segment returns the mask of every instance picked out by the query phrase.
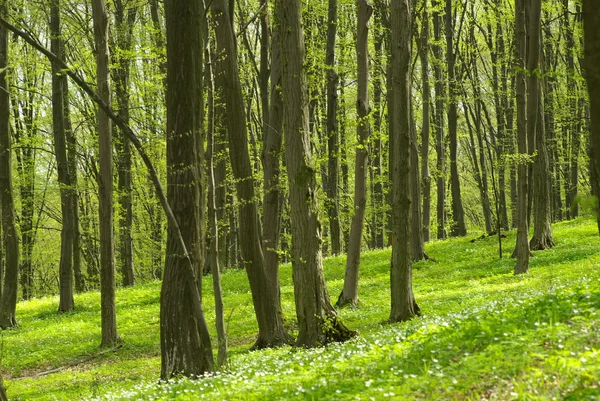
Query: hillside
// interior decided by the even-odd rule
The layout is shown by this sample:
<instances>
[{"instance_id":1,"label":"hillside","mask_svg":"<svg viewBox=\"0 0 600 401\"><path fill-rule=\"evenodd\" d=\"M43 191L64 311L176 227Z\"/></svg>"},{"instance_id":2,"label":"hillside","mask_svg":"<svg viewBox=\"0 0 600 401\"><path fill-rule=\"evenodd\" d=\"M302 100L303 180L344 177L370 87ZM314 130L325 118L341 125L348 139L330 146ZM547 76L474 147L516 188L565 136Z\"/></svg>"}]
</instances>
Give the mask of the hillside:
<instances>
[{"instance_id":1,"label":"hillside","mask_svg":"<svg viewBox=\"0 0 600 401\"><path fill-rule=\"evenodd\" d=\"M435 261L420 262L414 265L414 291L424 316L407 323L390 325L384 322L389 313L389 249L362 253L360 305L340 312L350 328L360 331L360 337L347 343L309 350L289 348L248 352L257 328L244 271L227 271L223 276L226 317L231 348L230 364L226 372L196 381L183 380L172 385L157 384L159 369L159 281L117 291L118 326L125 345L113 350L99 350L100 336L99 292L76 295L76 312L57 315L57 297L37 299L18 304L19 329L2 332L2 369L10 400L142 399L147 400L193 400L364 399L461 399L541 399L600 400L600 241L594 221L581 219L554 225L556 248L535 253L529 275L513 276L510 255L514 246L514 231L504 241L504 258L498 261L496 237L471 241L475 236L427 244L427 252ZM336 257L324 261L330 296L335 298L341 290L346 258ZM289 325L293 328L294 312L290 265L285 265L281 271L283 307ZM210 326L214 326L211 281L204 278L204 306Z\"/></svg>"}]
</instances>

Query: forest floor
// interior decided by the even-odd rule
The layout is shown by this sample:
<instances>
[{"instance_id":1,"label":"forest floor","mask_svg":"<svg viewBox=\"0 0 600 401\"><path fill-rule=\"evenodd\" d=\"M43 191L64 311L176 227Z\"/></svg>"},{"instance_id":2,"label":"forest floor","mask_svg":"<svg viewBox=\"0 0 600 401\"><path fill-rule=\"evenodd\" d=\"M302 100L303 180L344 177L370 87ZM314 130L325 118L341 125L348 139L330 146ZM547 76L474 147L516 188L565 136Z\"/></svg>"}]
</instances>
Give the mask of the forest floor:
<instances>
[{"instance_id":1,"label":"forest floor","mask_svg":"<svg viewBox=\"0 0 600 401\"><path fill-rule=\"evenodd\" d=\"M225 312L230 342L230 364L224 372L193 381L182 379L168 385L158 383L160 367L159 323L159 281L117 291L118 326L124 345L114 350L100 350L100 318L99 293L91 292L75 296L76 311L57 315L58 297L50 297L18 303L19 328L1 333L1 364L10 400L202 400L376 400L383 399L406 400L518 400L599 400L600 394L600 240L595 222L587 218L554 225L555 249L535 252L528 275L513 276L514 260L510 258L516 237L513 231L503 241L504 259L498 259L497 238L476 239L478 235L427 244L426 250L433 260L414 264L414 291L424 316L403 324L388 324L390 249L362 253L359 307L342 309L341 314L348 326L361 332L359 337L346 343L308 350L285 347L279 349L248 352L257 331L245 272L228 270L223 276ZM325 269L330 295L335 302L343 284L345 256L326 258ZM283 308L290 327L294 331L294 307L290 265L281 268ZM204 305L209 325L215 326L210 278L204 278Z\"/></svg>"}]
</instances>

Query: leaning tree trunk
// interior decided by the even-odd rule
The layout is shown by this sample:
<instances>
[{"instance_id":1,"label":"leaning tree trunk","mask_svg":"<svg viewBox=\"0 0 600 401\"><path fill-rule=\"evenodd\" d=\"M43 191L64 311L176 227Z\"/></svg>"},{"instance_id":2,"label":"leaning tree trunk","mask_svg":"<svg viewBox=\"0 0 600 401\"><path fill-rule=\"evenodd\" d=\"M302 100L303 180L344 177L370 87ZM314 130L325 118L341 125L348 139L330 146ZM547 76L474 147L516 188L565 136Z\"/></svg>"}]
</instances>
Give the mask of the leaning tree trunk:
<instances>
[{"instance_id":1,"label":"leaning tree trunk","mask_svg":"<svg viewBox=\"0 0 600 401\"><path fill-rule=\"evenodd\" d=\"M530 244L530 250L542 250L554 247L551 223L552 222L550 188L551 178L548 159L548 154L544 124L544 114L541 89L540 88L538 108L539 110L536 137L537 156L534 162L534 223L534 232Z\"/></svg>"},{"instance_id":2,"label":"leaning tree trunk","mask_svg":"<svg viewBox=\"0 0 600 401\"><path fill-rule=\"evenodd\" d=\"M62 73L61 68L54 62L52 68L52 108L54 143L60 189L62 218L60 264L59 268L60 284L59 288L60 292L59 312L67 312L74 309L73 288L73 271L72 267L73 255L74 223L72 211L72 203L73 199L72 192L74 190L69 169L66 140L64 112L64 87L63 80L67 78ZM61 35L59 1L53 0L50 7L51 11L51 51L59 57L63 59L62 40Z\"/></svg>"},{"instance_id":3,"label":"leaning tree trunk","mask_svg":"<svg viewBox=\"0 0 600 401\"><path fill-rule=\"evenodd\" d=\"M320 222L318 216L317 189L315 160L312 153L309 128L308 93L304 68L305 50L301 5L301 0L281 0L281 26L286 28L281 30L282 68L282 86L284 102L286 154L291 212L292 238L292 269L296 309L299 333L297 341L297 345L311 347L334 341L345 341L355 334L344 325L331 304L325 283L322 260Z\"/></svg>"},{"instance_id":4,"label":"leaning tree trunk","mask_svg":"<svg viewBox=\"0 0 600 401\"><path fill-rule=\"evenodd\" d=\"M119 130L117 141L118 190L120 209L119 223L120 241L120 264L123 286L131 286L135 284L135 277L132 226L133 218L132 182L131 175L132 171L131 144L125 133ZM114 75L115 79L115 89L119 115L125 123L129 124L130 113L129 96L130 89L129 85L130 75L130 55L132 45L133 28L136 20L137 8L132 6L125 17L125 10L122 0L115 0L115 11L116 29L118 51L117 51Z\"/></svg>"},{"instance_id":5,"label":"leaning tree trunk","mask_svg":"<svg viewBox=\"0 0 600 401\"><path fill-rule=\"evenodd\" d=\"M112 132L111 125L108 115L102 110L98 110L97 114L98 124L100 174L98 182L99 196L100 245L101 318L102 326L102 346L111 346L121 341L117 332L116 319L115 286L114 245L113 218L113 176L112 153ZM92 7L94 26L94 35L97 52L97 82L99 95L106 104L110 104L111 92L109 80L109 50L108 46L109 34L107 9L104 0L92 0Z\"/></svg>"},{"instance_id":6,"label":"leaning tree trunk","mask_svg":"<svg viewBox=\"0 0 600 401\"><path fill-rule=\"evenodd\" d=\"M8 80L8 31L4 26L0 26L0 196L3 243L5 251L5 266L2 296L0 300L0 328L4 329L16 326L16 310L19 260L19 246L14 207L11 172L11 142L9 121L10 109L10 100ZM7 13L6 0L0 0L0 17L5 17Z\"/></svg>"},{"instance_id":7,"label":"leaning tree trunk","mask_svg":"<svg viewBox=\"0 0 600 401\"><path fill-rule=\"evenodd\" d=\"M591 128L590 136L591 138L591 147L590 151L592 188L593 192L596 197L596 208L599 213L598 204L598 200L600 197L600 7L598 7L595 0L583 0L584 38L584 55L585 75L588 87L590 102ZM599 232L600 230L600 213L597 214Z\"/></svg>"},{"instance_id":8,"label":"leaning tree trunk","mask_svg":"<svg viewBox=\"0 0 600 401\"><path fill-rule=\"evenodd\" d=\"M465 236L467 233L465 222L457 163L458 140L457 127L458 122L457 105L457 84L455 76L455 71L456 57L454 53L454 46L453 41L454 29L452 9L452 0L446 0L446 13L445 20L447 52L448 80L449 101L448 116L448 125L450 150L451 184L452 202L453 222L451 232L453 236Z\"/></svg>"},{"instance_id":9,"label":"leaning tree trunk","mask_svg":"<svg viewBox=\"0 0 600 401\"><path fill-rule=\"evenodd\" d=\"M239 238L243 264L249 279L255 311L259 328L258 339L253 347L258 348L277 346L289 342L289 336L284 327L277 296L279 283L272 283L268 280L262 251L260 222L255 201L255 186L248 148L248 136L241 84L237 61L236 40L226 0L214 0L211 5L211 11L216 23L217 53L225 57L217 63L217 75L225 97L229 143L229 150L233 173L236 179L236 186L239 203L239 223L242 234Z\"/></svg>"},{"instance_id":10,"label":"leaning tree trunk","mask_svg":"<svg viewBox=\"0 0 600 401\"><path fill-rule=\"evenodd\" d=\"M343 289L336 304L337 306L356 305L358 301L358 286L362 238L366 208L368 155L367 149L370 134L368 84L368 22L372 14L373 9L367 0L357 0L357 18L358 22L356 48L358 71L357 116L358 114L357 135L358 139L356 150L354 195L354 211L351 224L347 256L346 270Z\"/></svg>"},{"instance_id":11,"label":"leaning tree trunk","mask_svg":"<svg viewBox=\"0 0 600 401\"><path fill-rule=\"evenodd\" d=\"M202 63L202 37L199 18L203 18L200 3L183 0L173 0L165 3L167 42L167 178L168 182L167 197L173 213L168 225L166 263L161 293L161 378L168 379L179 374L186 376L198 376L213 369L214 364L209 332L201 306L201 274L204 264L204 255L202 242L204 223L203 211L200 207L203 181L201 174L202 155L197 152L202 149L201 120L197 116L203 108L201 67Z\"/></svg>"},{"instance_id":12,"label":"leaning tree trunk","mask_svg":"<svg viewBox=\"0 0 600 401\"><path fill-rule=\"evenodd\" d=\"M410 172L411 166L410 150L411 134L411 115L410 107L411 85L410 72L409 68L411 55L411 13L409 0L391 0L391 52L392 86L393 90L392 101L388 112L391 117L390 150L392 185L392 237L391 286L391 305L390 322L398 322L407 320L418 315L420 311L415 299L412 288L411 237L411 226L410 222L411 210Z\"/></svg>"}]
</instances>

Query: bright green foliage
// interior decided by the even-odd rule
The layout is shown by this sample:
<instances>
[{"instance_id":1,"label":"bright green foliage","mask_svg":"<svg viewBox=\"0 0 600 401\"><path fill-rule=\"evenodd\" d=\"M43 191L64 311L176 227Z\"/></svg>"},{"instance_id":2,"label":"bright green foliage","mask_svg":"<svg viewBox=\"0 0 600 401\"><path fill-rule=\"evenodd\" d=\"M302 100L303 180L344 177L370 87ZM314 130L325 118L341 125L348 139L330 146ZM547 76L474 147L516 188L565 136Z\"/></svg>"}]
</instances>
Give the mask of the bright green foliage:
<instances>
[{"instance_id":1,"label":"bright green foliage","mask_svg":"<svg viewBox=\"0 0 600 401\"><path fill-rule=\"evenodd\" d=\"M97 352L100 334L98 292L77 296L75 313L55 315L56 300L50 297L18 304L22 328L5 332L2 364L11 400L99 399L134 400L269 400L292 399L306 400L451 399L587 400L600 399L600 243L594 221L581 219L555 225L556 248L534 254L529 275L514 276L509 251L498 261L495 237L470 241L473 237L431 243L426 252L438 262L418 262L414 268L414 291L425 316L403 324L388 325L382 322L389 315L389 249L363 254L360 306L340 311L347 324L362 331L360 337L346 343L306 351L287 347L248 353L256 328L244 272L231 270L224 274L225 313L234 354L227 372L197 381L182 380L173 384L156 384L159 372L158 309L159 286L157 282L117 292L117 307L124 346L72 368L40 378L14 379L75 362ZM338 294L343 283L344 257L334 257L324 261L330 294ZM293 328L293 292L289 265L282 268L282 306ZM205 280L204 297L209 325L213 320L210 280ZM513 250L515 233L510 233L504 249Z\"/></svg>"}]
</instances>

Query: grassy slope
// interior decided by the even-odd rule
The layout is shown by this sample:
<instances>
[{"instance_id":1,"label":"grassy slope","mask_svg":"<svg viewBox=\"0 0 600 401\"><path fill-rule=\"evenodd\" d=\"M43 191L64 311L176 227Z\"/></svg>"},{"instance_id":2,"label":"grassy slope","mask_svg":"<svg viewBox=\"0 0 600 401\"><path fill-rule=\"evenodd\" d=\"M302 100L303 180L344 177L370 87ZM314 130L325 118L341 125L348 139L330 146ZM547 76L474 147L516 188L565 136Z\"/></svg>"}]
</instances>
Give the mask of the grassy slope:
<instances>
[{"instance_id":1,"label":"grassy slope","mask_svg":"<svg viewBox=\"0 0 600 401\"><path fill-rule=\"evenodd\" d=\"M223 276L226 312L232 355L229 372L193 382L183 380L170 386L156 384L159 371L159 342L158 307L160 283L153 283L117 292L118 322L125 347L97 355L100 340L99 293L77 295L75 313L57 315L57 298L38 299L18 304L20 329L3 332L2 366L11 400L71 400L104 396L108 399L188 400L205 399L275 400L280 399L473 399L600 399L600 244L595 223L586 219L555 225L556 249L537 253L528 275L516 277L511 273L514 263L508 256L514 246L514 232L504 241L505 259L497 260L496 239L490 238L471 243L468 238L431 243L426 250L438 262L421 262L415 265L413 286L424 317L402 324L382 324L389 314L389 250L362 253L361 306L340 312L350 327L359 330L362 336L348 343L311 350L287 348L248 353L256 328L244 272L230 271ZM345 258L328 258L325 263L330 295L336 298L342 286ZM282 294L286 316L293 326L293 295L290 266L282 267ZM89 354L97 356L81 365L37 378L19 378L85 359ZM204 280L206 307L209 323L213 323L211 280Z\"/></svg>"}]
</instances>

